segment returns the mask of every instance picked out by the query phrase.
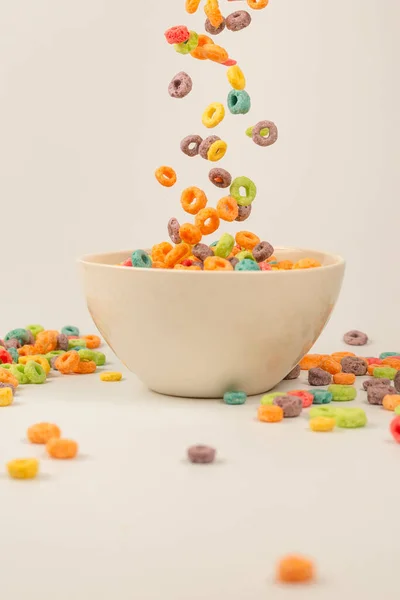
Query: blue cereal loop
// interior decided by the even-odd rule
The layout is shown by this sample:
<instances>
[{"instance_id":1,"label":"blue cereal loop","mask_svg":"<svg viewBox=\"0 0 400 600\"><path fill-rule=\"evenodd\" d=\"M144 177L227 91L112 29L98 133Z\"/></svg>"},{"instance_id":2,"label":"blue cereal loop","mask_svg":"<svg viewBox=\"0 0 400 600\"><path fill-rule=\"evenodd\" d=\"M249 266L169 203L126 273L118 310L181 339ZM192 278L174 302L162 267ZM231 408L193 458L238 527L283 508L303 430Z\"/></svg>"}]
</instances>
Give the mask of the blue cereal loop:
<instances>
[{"instance_id":1,"label":"blue cereal loop","mask_svg":"<svg viewBox=\"0 0 400 600\"><path fill-rule=\"evenodd\" d=\"M132 266L138 268L151 268L152 266L152 260L150 256L144 251L142 250L137 250L132 253L131 261L132 259Z\"/></svg>"},{"instance_id":2,"label":"blue cereal loop","mask_svg":"<svg viewBox=\"0 0 400 600\"><path fill-rule=\"evenodd\" d=\"M240 114L245 114L249 112L251 105L251 100L249 94L244 90L238 90L232 89L228 95L227 102L228 108L231 113L235 115Z\"/></svg>"},{"instance_id":3,"label":"blue cereal loop","mask_svg":"<svg viewBox=\"0 0 400 600\"><path fill-rule=\"evenodd\" d=\"M238 262L235 267L235 271L260 271L260 268L258 264L253 260L247 259L245 259Z\"/></svg>"},{"instance_id":4,"label":"blue cereal loop","mask_svg":"<svg viewBox=\"0 0 400 600\"><path fill-rule=\"evenodd\" d=\"M241 405L245 403L247 399L247 396L245 392L239 391L229 391L231 392L226 392L224 395L224 402L229 405Z\"/></svg>"}]
</instances>

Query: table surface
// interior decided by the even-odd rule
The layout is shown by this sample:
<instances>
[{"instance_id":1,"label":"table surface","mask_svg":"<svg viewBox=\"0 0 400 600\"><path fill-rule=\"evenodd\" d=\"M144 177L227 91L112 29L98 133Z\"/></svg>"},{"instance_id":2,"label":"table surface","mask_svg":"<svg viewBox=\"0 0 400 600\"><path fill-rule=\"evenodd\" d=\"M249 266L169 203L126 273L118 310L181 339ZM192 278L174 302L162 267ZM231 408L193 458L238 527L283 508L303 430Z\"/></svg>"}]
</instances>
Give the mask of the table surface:
<instances>
[{"instance_id":1,"label":"table surface","mask_svg":"<svg viewBox=\"0 0 400 600\"><path fill-rule=\"evenodd\" d=\"M102 383L97 375L64 377L54 374L44 386L21 386L12 407L1 410L0 441L2 462L18 457L35 456L41 459L41 474L35 481L11 481L4 471L0 477L2 561L2 589L7 600L54 600L127 599L154 600L222 600L309 599L333 600L342 597L391 600L398 597L395 558L399 549L395 516L400 502L400 488L396 478L400 449L390 436L389 426L393 413L366 404L366 393L361 391L363 378L357 378L358 398L350 405L364 407L369 419L368 427L358 430L339 429L326 435L309 431L307 410L301 417L276 424L262 424L255 419L260 397L250 398L244 406L227 406L217 400L172 399L148 392L132 374L125 372L122 383ZM74 461L58 461L47 458L43 447L30 445L24 436L28 425L41 421L57 422L64 435L80 442L80 456ZM275 564L282 555L295 552L312 557L318 567L318 580L314 586L279 586L274 579ZM218 460L212 465L191 465L186 459L187 446L202 442L216 447ZM299 380L278 386L283 390L306 387L306 373ZM365 355L383 350L369 345ZM115 359L107 368L121 368Z\"/></svg>"}]
</instances>

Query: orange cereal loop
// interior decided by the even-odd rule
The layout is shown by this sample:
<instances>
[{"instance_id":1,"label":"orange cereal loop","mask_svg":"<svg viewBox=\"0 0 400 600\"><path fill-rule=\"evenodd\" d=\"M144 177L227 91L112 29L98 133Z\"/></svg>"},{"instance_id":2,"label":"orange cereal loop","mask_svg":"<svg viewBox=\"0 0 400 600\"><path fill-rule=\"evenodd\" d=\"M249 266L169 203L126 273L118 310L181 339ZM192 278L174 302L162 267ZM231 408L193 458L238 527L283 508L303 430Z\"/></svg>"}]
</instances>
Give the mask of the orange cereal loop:
<instances>
[{"instance_id":1,"label":"orange cereal loop","mask_svg":"<svg viewBox=\"0 0 400 600\"><path fill-rule=\"evenodd\" d=\"M322 359L322 360L320 364L320 368L329 373L333 375L341 372L342 368L341 364L330 357Z\"/></svg>"},{"instance_id":2,"label":"orange cereal loop","mask_svg":"<svg viewBox=\"0 0 400 600\"><path fill-rule=\"evenodd\" d=\"M165 260L166 255L172 250L173 246L168 242L162 242L159 244L154 245L151 251L151 255L152 261L157 262L164 262Z\"/></svg>"},{"instance_id":3,"label":"orange cereal loop","mask_svg":"<svg viewBox=\"0 0 400 600\"><path fill-rule=\"evenodd\" d=\"M18 352L19 356L30 356L34 355L38 353L36 347L32 345L24 345L18 349Z\"/></svg>"},{"instance_id":4,"label":"orange cereal loop","mask_svg":"<svg viewBox=\"0 0 400 600\"><path fill-rule=\"evenodd\" d=\"M334 384L345 385L352 385L355 383L356 377L353 373L344 373L341 372L334 374L333 377Z\"/></svg>"},{"instance_id":5,"label":"orange cereal loop","mask_svg":"<svg viewBox=\"0 0 400 600\"><path fill-rule=\"evenodd\" d=\"M215 256L213 257L207 257L204 262L204 270L217 271L215 270L233 271L233 267L231 263L226 259Z\"/></svg>"},{"instance_id":6,"label":"orange cereal loop","mask_svg":"<svg viewBox=\"0 0 400 600\"><path fill-rule=\"evenodd\" d=\"M177 178L176 173L172 167L166 166L160 166L155 172L155 176L158 182L165 187L172 187L176 182Z\"/></svg>"},{"instance_id":7,"label":"orange cereal loop","mask_svg":"<svg viewBox=\"0 0 400 600\"><path fill-rule=\"evenodd\" d=\"M210 22L213 27L217 28L224 22L224 18L220 10L218 0L206 0L206 5L205 3L204 11Z\"/></svg>"},{"instance_id":8,"label":"orange cereal loop","mask_svg":"<svg viewBox=\"0 0 400 600\"><path fill-rule=\"evenodd\" d=\"M195 219L195 223L198 228L203 235L208 235L213 233L219 228L220 222L217 212L214 208L204 208L196 215Z\"/></svg>"},{"instance_id":9,"label":"orange cereal loop","mask_svg":"<svg viewBox=\"0 0 400 600\"><path fill-rule=\"evenodd\" d=\"M212 61L219 63L223 63L227 61L229 57L227 51L223 48L215 44L205 44L203 47L203 51L206 58Z\"/></svg>"},{"instance_id":10,"label":"orange cereal loop","mask_svg":"<svg viewBox=\"0 0 400 600\"><path fill-rule=\"evenodd\" d=\"M282 421L284 417L283 409L279 406L271 405L261 405L258 409L258 421L273 423Z\"/></svg>"},{"instance_id":11,"label":"orange cereal loop","mask_svg":"<svg viewBox=\"0 0 400 600\"><path fill-rule=\"evenodd\" d=\"M195 215L202 209L204 209L207 203L207 198L205 193L200 189L194 186L185 189L181 195L181 203L182 207L186 212L190 214Z\"/></svg>"},{"instance_id":12,"label":"orange cereal loop","mask_svg":"<svg viewBox=\"0 0 400 600\"><path fill-rule=\"evenodd\" d=\"M396 407L400 405L400 395L398 394L389 394L385 396L384 396L382 404L384 409L391 411L395 411Z\"/></svg>"},{"instance_id":13,"label":"orange cereal loop","mask_svg":"<svg viewBox=\"0 0 400 600\"><path fill-rule=\"evenodd\" d=\"M400 370L400 359L396 358L392 356L393 357L387 357L383 359L382 360L382 365L386 365L391 367L392 368L396 368L394 369Z\"/></svg>"},{"instance_id":14,"label":"orange cereal loop","mask_svg":"<svg viewBox=\"0 0 400 600\"><path fill-rule=\"evenodd\" d=\"M267 262L277 262L277 258L273 255L271 256L267 259Z\"/></svg>"},{"instance_id":15,"label":"orange cereal loop","mask_svg":"<svg viewBox=\"0 0 400 600\"><path fill-rule=\"evenodd\" d=\"M341 362L342 358L346 357L347 356L355 356L355 354L351 352L336 352L331 354L331 358L338 362Z\"/></svg>"},{"instance_id":16,"label":"orange cereal loop","mask_svg":"<svg viewBox=\"0 0 400 600\"><path fill-rule=\"evenodd\" d=\"M284 260L278 262L277 266L279 270L291 270L293 267L293 262L289 260Z\"/></svg>"},{"instance_id":17,"label":"orange cereal loop","mask_svg":"<svg viewBox=\"0 0 400 600\"><path fill-rule=\"evenodd\" d=\"M100 347L101 343L101 340L99 336L95 335L91 334L93 335L86 335L82 336L82 339L85 340L87 349L92 349L92 350Z\"/></svg>"},{"instance_id":18,"label":"orange cereal loop","mask_svg":"<svg viewBox=\"0 0 400 600\"><path fill-rule=\"evenodd\" d=\"M256 10L264 9L268 5L269 1L270 0L247 0L247 3L250 8Z\"/></svg>"},{"instance_id":19,"label":"orange cereal loop","mask_svg":"<svg viewBox=\"0 0 400 600\"><path fill-rule=\"evenodd\" d=\"M181 270L202 270L200 266L196 265L187 266L180 264L176 264L174 267L174 269Z\"/></svg>"},{"instance_id":20,"label":"orange cereal loop","mask_svg":"<svg viewBox=\"0 0 400 600\"><path fill-rule=\"evenodd\" d=\"M206 44L210 45L214 44L214 42L210 37L201 34L198 38L198 46L190 53L192 57L193 57L200 60L207 60L206 52L205 52L203 48Z\"/></svg>"},{"instance_id":21,"label":"orange cereal loop","mask_svg":"<svg viewBox=\"0 0 400 600\"><path fill-rule=\"evenodd\" d=\"M260 238L253 233L246 231L241 231L236 234L235 239L236 243L247 250L251 250L260 243Z\"/></svg>"},{"instance_id":22,"label":"orange cereal loop","mask_svg":"<svg viewBox=\"0 0 400 600\"><path fill-rule=\"evenodd\" d=\"M217 204L217 213L220 219L230 222L234 221L237 217L239 213L239 208L237 203L235 199L230 196L227 196L220 199Z\"/></svg>"},{"instance_id":23,"label":"orange cereal loop","mask_svg":"<svg viewBox=\"0 0 400 600\"><path fill-rule=\"evenodd\" d=\"M50 439L55 438L60 438L61 432L58 426L54 424L48 423L38 423L28 428L27 433L28 440L32 443L37 444L46 444Z\"/></svg>"},{"instance_id":24,"label":"orange cereal loop","mask_svg":"<svg viewBox=\"0 0 400 600\"><path fill-rule=\"evenodd\" d=\"M153 261L152 264L152 268L155 269L165 269L167 268L164 262L157 261Z\"/></svg>"},{"instance_id":25,"label":"orange cereal loop","mask_svg":"<svg viewBox=\"0 0 400 600\"><path fill-rule=\"evenodd\" d=\"M76 374L90 374L95 372L97 367L95 362L93 361L80 361L77 366L73 372Z\"/></svg>"},{"instance_id":26,"label":"orange cereal loop","mask_svg":"<svg viewBox=\"0 0 400 600\"><path fill-rule=\"evenodd\" d=\"M186 12L190 14L194 14L197 11L201 0L186 0L185 7Z\"/></svg>"},{"instance_id":27,"label":"orange cereal loop","mask_svg":"<svg viewBox=\"0 0 400 600\"><path fill-rule=\"evenodd\" d=\"M313 368L319 367L323 359L322 355L318 354L308 354L299 362L301 370L309 370Z\"/></svg>"},{"instance_id":28,"label":"orange cereal loop","mask_svg":"<svg viewBox=\"0 0 400 600\"><path fill-rule=\"evenodd\" d=\"M301 556L291 555L293 556L288 556L280 560L277 569L277 580L284 583L303 583L308 582L314 579L314 567L311 561Z\"/></svg>"},{"instance_id":29,"label":"orange cereal loop","mask_svg":"<svg viewBox=\"0 0 400 600\"><path fill-rule=\"evenodd\" d=\"M14 388L18 387L19 383L17 379L7 370L2 368L0 368L0 382L3 383L7 383L11 384Z\"/></svg>"},{"instance_id":30,"label":"orange cereal loop","mask_svg":"<svg viewBox=\"0 0 400 600\"><path fill-rule=\"evenodd\" d=\"M68 374L73 373L78 366L80 359L78 352L74 351L69 351L64 354L60 355L55 362L55 366L58 371L64 374Z\"/></svg>"},{"instance_id":31,"label":"orange cereal loop","mask_svg":"<svg viewBox=\"0 0 400 600\"><path fill-rule=\"evenodd\" d=\"M47 330L49 331L44 331L38 334L35 341L35 346L36 350L35 354L46 354L53 351L57 348L58 342L58 335L59 335L57 331L53 331Z\"/></svg>"},{"instance_id":32,"label":"orange cereal loop","mask_svg":"<svg viewBox=\"0 0 400 600\"><path fill-rule=\"evenodd\" d=\"M52 438L47 442L46 446L46 450L50 457L60 459L70 459L75 457L78 451L78 445L75 441L67 439Z\"/></svg>"},{"instance_id":33,"label":"orange cereal loop","mask_svg":"<svg viewBox=\"0 0 400 600\"><path fill-rule=\"evenodd\" d=\"M179 235L183 242L185 242L189 244L194 245L200 242L202 238L202 233L200 229L195 225L189 223L185 223L180 227L179 231Z\"/></svg>"},{"instance_id":34,"label":"orange cereal loop","mask_svg":"<svg viewBox=\"0 0 400 600\"><path fill-rule=\"evenodd\" d=\"M186 258L191 254L191 248L188 244L184 243L180 243L173 248L166 256L164 261L167 268L173 268L175 264L180 262Z\"/></svg>"},{"instance_id":35,"label":"orange cereal loop","mask_svg":"<svg viewBox=\"0 0 400 600\"><path fill-rule=\"evenodd\" d=\"M308 258L304 258L297 262L293 265L293 269L306 269L320 267L322 266L320 262L314 259Z\"/></svg>"}]
</instances>

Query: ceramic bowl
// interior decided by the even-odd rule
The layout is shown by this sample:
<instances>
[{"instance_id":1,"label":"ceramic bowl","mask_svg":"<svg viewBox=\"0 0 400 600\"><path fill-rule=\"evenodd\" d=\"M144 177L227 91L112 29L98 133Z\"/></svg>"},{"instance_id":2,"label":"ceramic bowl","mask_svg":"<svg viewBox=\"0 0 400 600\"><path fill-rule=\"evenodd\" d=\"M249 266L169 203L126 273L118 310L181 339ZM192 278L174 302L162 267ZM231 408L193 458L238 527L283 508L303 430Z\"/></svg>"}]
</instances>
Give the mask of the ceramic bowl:
<instances>
[{"instance_id":1,"label":"ceramic bowl","mask_svg":"<svg viewBox=\"0 0 400 600\"><path fill-rule=\"evenodd\" d=\"M264 393L280 382L311 348L326 325L339 295L345 268L344 260L339 256L311 250L291 248L279 248L274 250L278 260L288 259L296 261L309 256L318 260L324 265L319 268L288 271L256 272L218 272L153 269L139 269L115 266L130 256L130 251L125 251L84 256L80 262L83 269L85 293L90 313L99 331L122 362L151 390L167 395L204 398L220 398L227 390L243 390L249 395Z\"/></svg>"}]
</instances>

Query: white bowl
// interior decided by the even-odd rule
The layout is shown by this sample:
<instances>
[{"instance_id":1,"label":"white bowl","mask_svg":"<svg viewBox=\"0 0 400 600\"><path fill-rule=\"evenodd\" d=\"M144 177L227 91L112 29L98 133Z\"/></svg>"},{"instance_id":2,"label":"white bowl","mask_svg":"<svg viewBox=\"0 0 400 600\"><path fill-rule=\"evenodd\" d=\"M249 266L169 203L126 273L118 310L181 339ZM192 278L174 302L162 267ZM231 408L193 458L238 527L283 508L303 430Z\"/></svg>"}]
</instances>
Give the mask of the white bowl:
<instances>
[{"instance_id":1,"label":"white bowl","mask_svg":"<svg viewBox=\"0 0 400 600\"><path fill-rule=\"evenodd\" d=\"M86 298L90 313L99 331L123 363L150 389L163 394L186 397L219 398L228 390L243 390L249 395L266 392L278 384L312 347L328 321L340 291L345 268L344 259L335 255L309 250L290 248L277 248L275 254L279 260L289 259L295 261L307 257L318 259L323 267L304 270L264 272L218 272L153 269L139 269L115 266L130 256L130 251L85 256L82 260Z\"/></svg>"}]
</instances>

